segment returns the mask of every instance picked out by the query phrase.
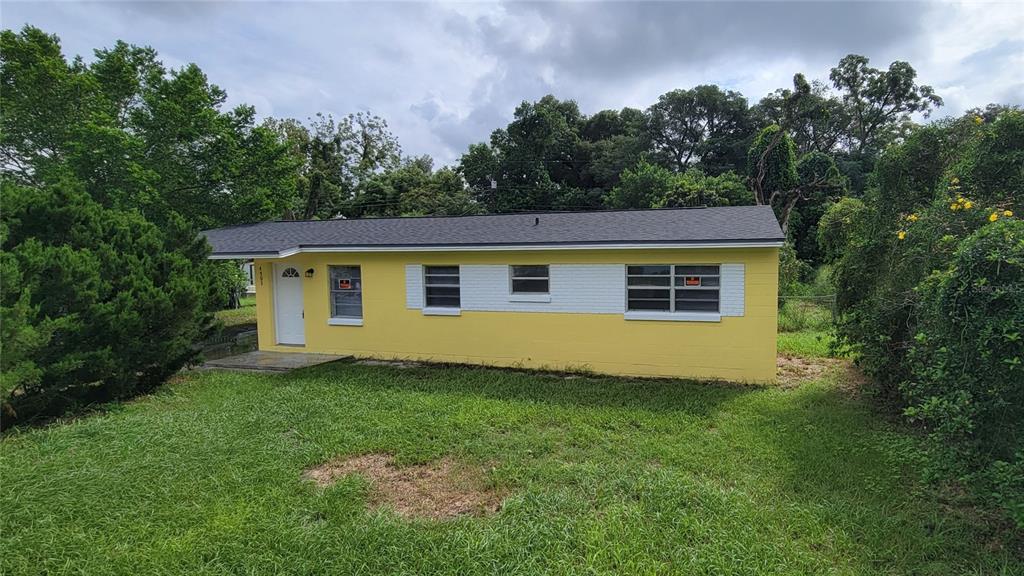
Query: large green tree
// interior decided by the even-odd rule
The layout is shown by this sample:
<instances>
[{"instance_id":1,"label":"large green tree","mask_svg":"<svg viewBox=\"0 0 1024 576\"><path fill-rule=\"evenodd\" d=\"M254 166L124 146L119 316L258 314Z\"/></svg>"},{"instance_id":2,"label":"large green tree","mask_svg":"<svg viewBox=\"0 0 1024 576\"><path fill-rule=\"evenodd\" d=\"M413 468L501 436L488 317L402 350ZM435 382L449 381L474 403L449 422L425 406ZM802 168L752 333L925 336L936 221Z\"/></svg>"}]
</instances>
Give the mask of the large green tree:
<instances>
[{"instance_id":1,"label":"large green tree","mask_svg":"<svg viewBox=\"0 0 1024 576\"><path fill-rule=\"evenodd\" d=\"M751 120L747 101L739 92L724 90L714 85L701 85L689 90L677 89L662 95L647 111L648 119L648 134L655 154L663 164L679 172L697 164L707 172L715 174L731 169L742 169L743 159L750 140Z\"/></svg>"},{"instance_id":2,"label":"large green tree","mask_svg":"<svg viewBox=\"0 0 1024 576\"><path fill-rule=\"evenodd\" d=\"M478 200L491 212L570 208L579 202L595 202L586 198L587 180L587 154L580 136L584 118L574 101L561 101L549 95L536 102L523 102L516 108L513 121L505 128L492 132L489 145L476 145L460 160L460 170L465 176ZM601 201L598 191L596 201Z\"/></svg>"},{"instance_id":3,"label":"large green tree","mask_svg":"<svg viewBox=\"0 0 1024 576\"><path fill-rule=\"evenodd\" d=\"M919 113L927 117L932 109L942 105L943 101L930 86L915 84L916 72L909 63L901 61L892 62L886 71L870 67L868 58L851 53L845 57L830 71L830 79L834 87L839 91L850 121L847 137L847 147L860 156L877 154L910 124L912 114Z\"/></svg>"},{"instance_id":4,"label":"large green tree","mask_svg":"<svg viewBox=\"0 0 1024 576\"><path fill-rule=\"evenodd\" d=\"M754 203L754 197L747 187L744 178L731 171L715 176L708 176L698 168L691 168L681 174L673 172L659 165L642 160L635 167L625 170L619 183L606 198L606 205L611 208L640 209L656 208L749 205Z\"/></svg>"},{"instance_id":5,"label":"large green tree","mask_svg":"<svg viewBox=\"0 0 1024 576\"><path fill-rule=\"evenodd\" d=\"M776 124L784 128L793 140L798 154L817 152L834 154L848 137L850 124L849 114L841 99L830 92L829 87L820 81L808 82L803 74L795 74L792 89L779 89L763 98L751 111L756 122L763 126Z\"/></svg>"},{"instance_id":6,"label":"large green tree","mask_svg":"<svg viewBox=\"0 0 1024 576\"><path fill-rule=\"evenodd\" d=\"M433 215L452 216L478 214L484 209L472 196L461 175L449 167L434 171L429 156L406 158L399 168L371 176L361 183L348 211L355 217L385 217Z\"/></svg>"},{"instance_id":7,"label":"large green tree","mask_svg":"<svg viewBox=\"0 0 1024 576\"><path fill-rule=\"evenodd\" d=\"M108 208L137 210L150 220L162 224L177 214L200 228L280 217L295 201L295 166L286 146L272 132L256 125L253 108L245 106L224 110L225 93L210 82L195 64L168 71L153 50L118 42L113 48L97 51L90 65L80 58L66 59L57 38L29 25L19 32L7 30L0 33L0 80L4 104L0 112L0 153L4 160L4 173L22 184L38 184L47 180L51 171L70 169L89 195Z\"/></svg>"},{"instance_id":8,"label":"large green tree","mask_svg":"<svg viewBox=\"0 0 1024 576\"><path fill-rule=\"evenodd\" d=\"M292 216L303 219L327 219L351 215L350 206L355 199L358 187L372 177L398 168L400 163L401 146L382 118L365 112L348 115L337 121L330 115L317 114L305 124L293 119L266 119L263 124L287 144L298 165L298 198Z\"/></svg>"}]
</instances>

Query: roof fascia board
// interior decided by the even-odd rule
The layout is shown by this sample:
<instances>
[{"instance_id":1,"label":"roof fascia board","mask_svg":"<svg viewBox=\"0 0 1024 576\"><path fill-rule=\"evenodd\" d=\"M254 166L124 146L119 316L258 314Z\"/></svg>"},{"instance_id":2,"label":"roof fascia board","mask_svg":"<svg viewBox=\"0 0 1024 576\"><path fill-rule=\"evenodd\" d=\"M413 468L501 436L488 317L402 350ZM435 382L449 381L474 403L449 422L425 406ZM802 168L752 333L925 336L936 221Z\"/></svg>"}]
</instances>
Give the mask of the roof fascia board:
<instances>
[{"instance_id":1,"label":"roof fascia board","mask_svg":"<svg viewBox=\"0 0 1024 576\"><path fill-rule=\"evenodd\" d=\"M291 248L277 252L245 253L216 253L211 255L209 259L272 259L285 258L302 253L415 252L463 252L585 250L688 249L757 248L777 248L783 246L783 241L763 241L694 243L636 243L614 244L546 244L508 245L477 245L449 246L442 245L406 246L320 246Z\"/></svg>"}]
</instances>

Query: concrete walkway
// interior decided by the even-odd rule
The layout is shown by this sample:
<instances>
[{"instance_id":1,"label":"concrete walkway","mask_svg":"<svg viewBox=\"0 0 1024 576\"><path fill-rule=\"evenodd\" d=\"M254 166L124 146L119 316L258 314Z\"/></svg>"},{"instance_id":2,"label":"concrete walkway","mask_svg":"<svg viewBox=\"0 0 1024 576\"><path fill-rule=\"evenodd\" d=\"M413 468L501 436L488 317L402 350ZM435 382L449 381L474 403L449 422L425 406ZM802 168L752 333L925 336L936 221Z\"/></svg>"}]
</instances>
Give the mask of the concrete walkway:
<instances>
[{"instance_id":1,"label":"concrete walkway","mask_svg":"<svg viewBox=\"0 0 1024 576\"><path fill-rule=\"evenodd\" d=\"M204 363L203 368L208 369L221 369L245 371L262 371L287 372L295 369L309 367L350 357L337 355L308 353L288 353L265 351L254 351L238 355L208 361Z\"/></svg>"}]
</instances>

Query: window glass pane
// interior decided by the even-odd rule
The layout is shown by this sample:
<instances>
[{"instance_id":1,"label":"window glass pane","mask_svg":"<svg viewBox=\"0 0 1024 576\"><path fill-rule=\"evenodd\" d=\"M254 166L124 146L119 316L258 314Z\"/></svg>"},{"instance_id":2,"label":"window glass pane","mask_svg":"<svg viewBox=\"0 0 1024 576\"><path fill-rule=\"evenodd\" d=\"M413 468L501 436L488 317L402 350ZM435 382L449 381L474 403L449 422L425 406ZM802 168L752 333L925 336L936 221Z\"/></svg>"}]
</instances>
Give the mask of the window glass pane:
<instances>
[{"instance_id":1,"label":"window glass pane","mask_svg":"<svg viewBox=\"0 0 1024 576\"><path fill-rule=\"evenodd\" d=\"M460 291L459 287L440 286L427 286L427 295L446 296L452 296L457 297L460 295Z\"/></svg>"},{"instance_id":2,"label":"window glass pane","mask_svg":"<svg viewBox=\"0 0 1024 576\"><path fill-rule=\"evenodd\" d=\"M460 307L459 266L427 266L425 270L425 294L427 306L452 307Z\"/></svg>"},{"instance_id":3,"label":"window glass pane","mask_svg":"<svg viewBox=\"0 0 1024 576\"><path fill-rule=\"evenodd\" d=\"M330 266L329 271L331 306L331 317L362 317L362 296L361 273L360 266Z\"/></svg>"},{"instance_id":4,"label":"window glass pane","mask_svg":"<svg viewBox=\"0 0 1024 576\"><path fill-rule=\"evenodd\" d=\"M630 275L666 275L670 274L670 266L666 265L634 265L627 267L627 273Z\"/></svg>"},{"instance_id":5,"label":"window glass pane","mask_svg":"<svg viewBox=\"0 0 1024 576\"><path fill-rule=\"evenodd\" d=\"M512 276L515 278L548 278L548 265L514 265L512 268Z\"/></svg>"},{"instance_id":6,"label":"window glass pane","mask_svg":"<svg viewBox=\"0 0 1024 576\"><path fill-rule=\"evenodd\" d=\"M460 300L458 296L437 296L428 294L426 298L426 302L428 306L447 307L460 307Z\"/></svg>"},{"instance_id":7,"label":"window glass pane","mask_svg":"<svg viewBox=\"0 0 1024 576\"><path fill-rule=\"evenodd\" d=\"M632 299L636 298L645 299L659 299L670 300L671 297L669 289L641 289L629 288L629 298Z\"/></svg>"},{"instance_id":8,"label":"window glass pane","mask_svg":"<svg viewBox=\"0 0 1024 576\"><path fill-rule=\"evenodd\" d=\"M628 306L629 310L643 310L666 311L670 310L670 300L635 300L631 298L628 302Z\"/></svg>"},{"instance_id":9,"label":"window glass pane","mask_svg":"<svg viewBox=\"0 0 1024 576\"><path fill-rule=\"evenodd\" d=\"M705 276L707 277L702 277L702 286L707 287L717 287L720 285L720 281L718 277L711 277Z\"/></svg>"},{"instance_id":10,"label":"window glass pane","mask_svg":"<svg viewBox=\"0 0 1024 576\"><path fill-rule=\"evenodd\" d=\"M362 312L361 305L343 305L335 304L334 308L332 312L332 317L347 317L362 318Z\"/></svg>"},{"instance_id":11,"label":"window glass pane","mask_svg":"<svg viewBox=\"0 0 1024 576\"><path fill-rule=\"evenodd\" d=\"M676 300L718 300L719 296L718 290L684 290L676 292Z\"/></svg>"},{"instance_id":12,"label":"window glass pane","mask_svg":"<svg viewBox=\"0 0 1024 576\"><path fill-rule=\"evenodd\" d=\"M629 286L662 286L666 287L670 286L671 280L670 276L658 277L631 276L627 278Z\"/></svg>"},{"instance_id":13,"label":"window glass pane","mask_svg":"<svg viewBox=\"0 0 1024 576\"><path fill-rule=\"evenodd\" d=\"M682 311L705 312L718 312L719 307L717 299L713 301L676 301L676 311L678 312Z\"/></svg>"},{"instance_id":14,"label":"window glass pane","mask_svg":"<svg viewBox=\"0 0 1024 576\"><path fill-rule=\"evenodd\" d=\"M537 280L531 279L512 279L512 291L515 293L548 293L549 287L547 279L541 279Z\"/></svg>"},{"instance_id":15,"label":"window glass pane","mask_svg":"<svg viewBox=\"0 0 1024 576\"><path fill-rule=\"evenodd\" d=\"M676 275L719 275L719 266L690 266L676 265Z\"/></svg>"},{"instance_id":16,"label":"window glass pane","mask_svg":"<svg viewBox=\"0 0 1024 576\"><path fill-rule=\"evenodd\" d=\"M361 291L361 281L360 268L353 266L330 266L331 284L331 290L343 291L347 292L356 291Z\"/></svg>"}]
</instances>

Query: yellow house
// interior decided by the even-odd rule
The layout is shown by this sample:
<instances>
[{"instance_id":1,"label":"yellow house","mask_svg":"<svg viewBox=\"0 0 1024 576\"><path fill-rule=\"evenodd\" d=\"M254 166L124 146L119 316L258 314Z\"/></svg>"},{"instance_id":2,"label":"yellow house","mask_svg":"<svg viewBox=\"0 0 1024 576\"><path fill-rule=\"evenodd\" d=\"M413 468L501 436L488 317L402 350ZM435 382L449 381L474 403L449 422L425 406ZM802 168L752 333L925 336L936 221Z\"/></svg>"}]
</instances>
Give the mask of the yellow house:
<instances>
[{"instance_id":1,"label":"yellow house","mask_svg":"<svg viewBox=\"0 0 1024 576\"><path fill-rule=\"evenodd\" d=\"M765 382L775 379L779 248L784 238L770 206L313 221L268 222L206 231L215 259L253 259L260 350L339 354L382 359L403 359L551 369L587 370L600 373Z\"/></svg>"}]
</instances>

